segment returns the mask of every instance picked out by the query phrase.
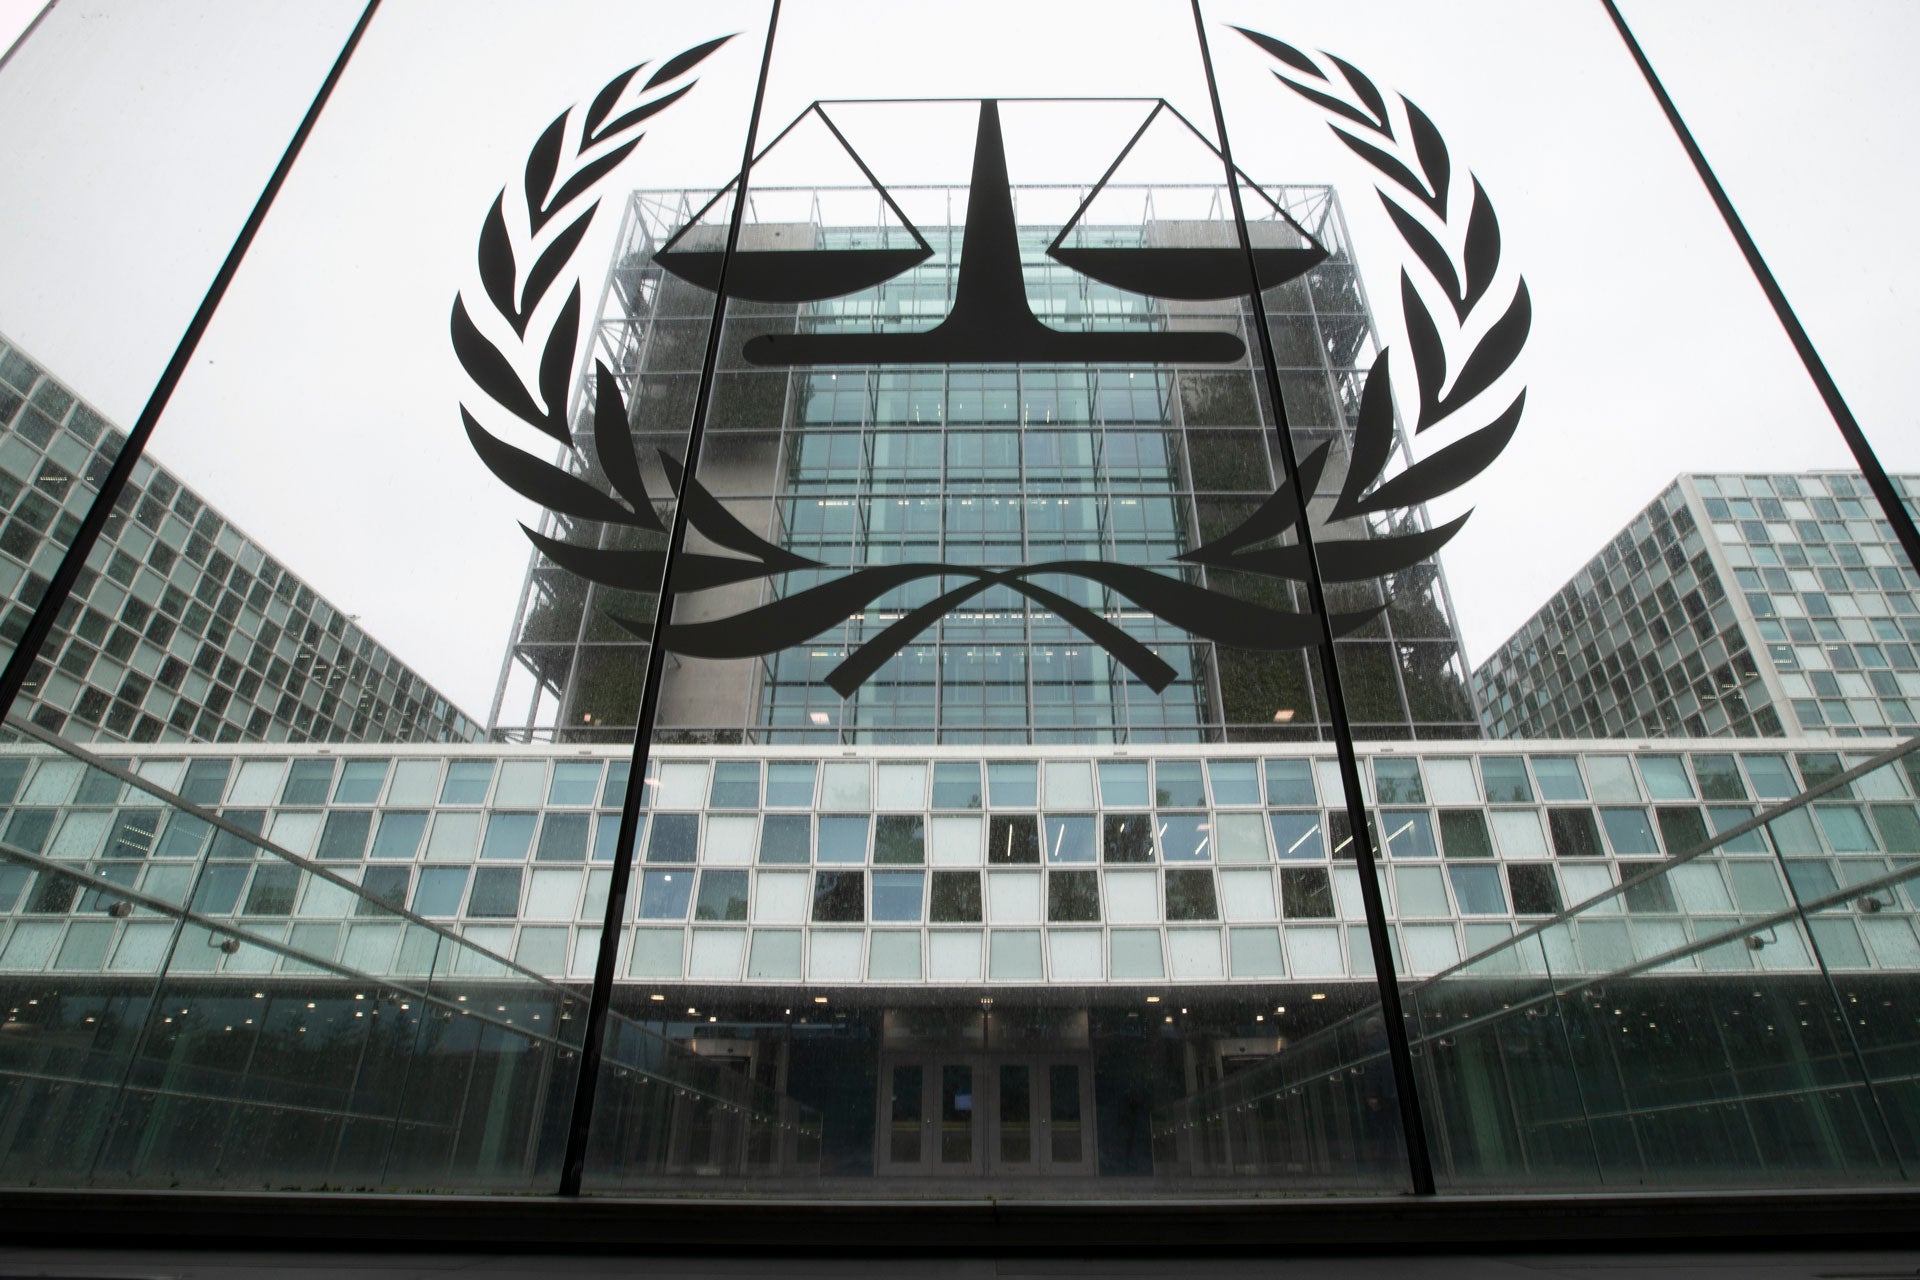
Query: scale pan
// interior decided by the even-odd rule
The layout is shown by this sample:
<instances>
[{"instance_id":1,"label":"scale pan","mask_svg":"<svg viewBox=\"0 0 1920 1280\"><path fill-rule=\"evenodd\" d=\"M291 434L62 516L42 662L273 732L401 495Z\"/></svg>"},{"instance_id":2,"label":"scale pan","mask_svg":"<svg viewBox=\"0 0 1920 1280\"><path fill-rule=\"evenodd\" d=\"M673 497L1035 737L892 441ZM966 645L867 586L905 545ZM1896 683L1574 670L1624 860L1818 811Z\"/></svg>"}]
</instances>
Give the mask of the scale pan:
<instances>
[{"instance_id":1,"label":"scale pan","mask_svg":"<svg viewBox=\"0 0 1920 1280\"><path fill-rule=\"evenodd\" d=\"M1239 248L1168 248L1078 247L1060 245L1048 251L1052 257L1088 277L1120 289L1164 299L1197 301L1229 298L1248 294L1246 251ZM1255 248L1253 254L1262 289L1269 289L1301 276L1329 256L1319 247Z\"/></svg>"},{"instance_id":2,"label":"scale pan","mask_svg":"<svg viewBox=\"0 0 1920 1280\"><path fill-rule=\"evenodd\" d=\"M845 295L883 283L933 256L931 248L915 247L898 249L798 250L737 250L727 272L727 293L732 297L767 303L805 303ZM654 254L654 261L676 277L712 292L719 288L723 252L717 250L666 249Z\"/></svg>"}]
</instances>

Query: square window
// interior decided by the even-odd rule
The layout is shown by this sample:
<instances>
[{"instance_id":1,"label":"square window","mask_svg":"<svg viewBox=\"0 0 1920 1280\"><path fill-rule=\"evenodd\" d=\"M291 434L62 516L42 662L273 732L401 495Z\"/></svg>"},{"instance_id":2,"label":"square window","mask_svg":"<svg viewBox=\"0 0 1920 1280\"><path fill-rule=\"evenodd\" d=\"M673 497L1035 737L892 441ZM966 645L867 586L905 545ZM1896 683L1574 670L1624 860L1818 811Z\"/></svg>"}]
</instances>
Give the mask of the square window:
<instances>
[{"instance_id":1,"label":"square window","mask_svg":"<svg viewBox=\"0 0 1920 1280\"><path fill-rule=\"evenodd\" d=\"M449 763L439 802L445 805L476 805L484 802L491 782L494 765L492 761L455 760Z\"/></svg>"},{"instance_id":2,"label":"square window","mask_svg":"<svg viewBox=\"0 0 1920 1280\"><path fill-rule=\"evenodd\" d=\"M694 917L696 921L746 921L748 906L748 872L705 870L700 873Z\"/></svg>"},{"instance_id":3,"label":"square window","mask_svg":"<svg viewBox=\"0 0 1920 1280\"><path fill-rule=\"evenodd\" d=\"M875 872L873 879L873 898L872 917L875 922L917 923L921 921L924 885L924 872Z\"/></svg>"},{"instance_id":4,"label":"square window","mask_svg":"<svg viewBox=\"0 0 1920 1280\"><path fill-rule=\"evenodd\" d=\"M1440 869L1436 867L1404 867L1394 869L1395 900L1400 918L1445 917L1451 914Z\"/></svg>"},{"instance_id":5,"label":"square window","mask_svg":"<svg viewBox=\"0 0 1920 1280\"><path fill-rule=\"evenodd\" d=\"M1376 758L1373 762L1374 777L1377 801L1382 804L1424 804L1426 800L1417 760L1404 758L1396 759Z\"/></svg>"},{"instance_id":6,"label":"square window","mask_svg":"<svg viewBox=\"0 0 1920 1280\"><path fill-rule=\"evenodd\" d=\"M695 874L690 871L662 871L648 870L643 873L639 905L639 918L644 921L683 921L686 917L694 885Z\"/></svg>"},{"instance_id":7,"label":"square window","mask_svg":"<svg viewBox=\"0 0 1920 1280\"><path fill-rule=\"evenodd\" d=\"M1532 763L1535 777L1539 785L1541 798L1547 801L1585 801L1587 796L1577 759L1571 756L1533 756Z\"/></svg>"},{"instance_id":8,"label":"square window","mask_svg":"<svg viewBox=\"0 0 1920 1280\"><path fill-rule=\"evenodd\" d=\"M374 804L378 799L388 771L388 760L373 760L351 759L344 762L339 781L334 791L333 802L337 804Z\"/></svg>"},{"instance_id":9,"label":"square window","mask_svg":"<svg viewBox=\"0 0 1920 1280\"><path fill-rule=\"evenodd\" d=\"M457 914L461 908L461 892L467 888L467 867L426 867L420 874L420 881L413 888L413 913L430 917L443 917Z\"/></svg>"},{"instance_id":10,"label":"square window","mask_svg":"<svg viewBox=\"0 0 1920 1280\"><path fill-rule=\"evenodd\" d=\"M1155 832L1162 860L1166 862L1187 862L1210 861L1212 857L1212 825L1205 814L1181 814L1163 813L1158 816L1158 824Z\"/></svg>"},{"instance_id":11,"label":"square window","mask_svg":"<svg viewBox=\"0 0 1920 1280\"><path fill-rule=\"evenodd\" d=\"M1560 858L1579 858L1604 856L1592 809L1582 808L1552 808L1547 811L1553 850Z\"/></svg>"},{"instance_id":12,"label":"square window","mask_svg":"<svg viewBox=\"0 0 1920 1280\"><path fill-rule=\"evenodd\" d=\"M1110 813L1103 816L1103 861L1107 863L1150 863L1153 859L1153 825L1150 815L1143 813Z\"/></svg>"},{"instance_id":13,"label":"square window","mask_svg":"<svg viewBox=\"0 0 1920 1280\"><path fill-rule=\"evenodd\" d=\"M987 766L990 805L997 808L1035 808L1038 804L1038 766L1032 762L989 762Z\"/></svg>"},{"instance_id":14,"label":"square window","mask_svg":"<svg viewBox=\"0 0 1920 1280\"><path fill-rule=\"evenodd\" d=\"M885 815L875 819L874 862L878 865L922 865L925 861L925 825L922 817Z\"/></svg>"},{"instance_id":15,"label":"square window","mask_svg":"<svg viewBox=\"0 0 1920 1280\"><path fill-rule=\"evenodd\" d=\"M262 866L256 872L249 890L243 914L258 916L287 916L291 914L299 882L299 872L293 867Z\"/></svg>"},{"instance_id":16,"label":"square window","mask_svg":"<svg viewBox=\"0 0 1920 1280\"><path fill-rule=\"evenodd\" d=\"M1159 807L1201 807L1207 803L1200 761L1160 761L1155 763L1155 804Z\"/></svg>"},{"instance_id":17,"label":"square window","mask_svg":"<svg viewBox=\"0 0 1920 1280\"><path fill-rule=\"evenodd\" d=\"M756 809L760 802L760 767L758 762L731 761L715 763L708 806L717 809Z\"/></svg>"},{"instance_id":18,"label":"square window","mask_svg":"<svg viewBox=\"0 0 1920 1280\"><path fill-rule=\"evenodd\" d=\"M1045 823L1048 863L1090 863L1097 860L1095 819L1091 815L1047 816Z\"/></svg>"},{"instance_id":19,"label":"square window","mask_svg":"<svg viewBox=\"0 0 1920 1280\"><path fill-rule=\"evenodd\" d=\"M988 861L995 864L1024 863L1036 863L1040 861L1037 819L1033 815L997 816L990 817L988 851Z\"/></svg>"},{"instance_id":20,"label":"square window","mask_svg":"<svg viewBox=\"0 0 1920 1280\"><path fill-rule=\"evenodd\" d=\"M1169 921L1211 921L1220 918L1212 871L1187 869L1165 871L1166 917Z\"/></svg>"},{"instance_id":21,"label":"square window","mask_svg":"<svg viewBox=\"0 0 1920 1280\"><path fill-rule=\"evenodd\" d=\"M1097 765L1103 806L1109 809L1145 809L1151 805L1148 764L1143 761L1102 761Z\"/></svg>"},{"instance_id":22,"label":"square window","mask_svg":"<svg viewBox=\"0 0 1920 1280\"><path fill-rule=\"evenodd\" d=\"M475 871L473 889L466 913L469 918L491 918L510 919L517 916L523 875L519 868L482 868Z\"/></svg>"},{"instance_id":23,"label":"square window","mask_svg":"<svg viewBox=\"0 0 1920 1280\"><path fill-rule=\"evenodd\" d=\"M803 864L810 861L812 818L800 815L769 815L763 820L759 850L759 861L764 864Z\"/></svg>"},{"instance_id":24,"label":"square window","mask_svg":"<svg viewBox=\"0 0 1920 1280\"><path fill-rule=\"evenodd\" d=\"M554 764L547 800L548 805L592 805L599 789L603 765L596 761L561 761Z\"/></svg>"},{"instance_id":25,"label":"square window","mask_svg":"<svg viewBox=\"0 0 1920 1280\"><path fill-rule=\"evenodd\" d=\"M696 860L699 832L699 815L690 813L655 814L651 819L646 861L650 863L692 863Z\"/></svg>"},{"instance_id":26,"label":"square window","mask_svg":"<svg viewBox=\"0 0 1920 1280\"><path fill-rule=\"evenodd\" d=\"M1277 855L1281 860L1321 860L1327 856L1319 812L1315 811L1271 813L1270 819Z\"/></svg>"},{"instance_id":27,"label":"square window","mask_svg":"<svg viewBox=\"0 0 1920 1280\"><path fill-rule=\"evenodd\" d=\"M1506 868L1515 915L1556 915L1563 907L1551 865L1537 864L1533 865L1511 865Z\"/></svg>"},{"instance_id":28,"label":"square window","mask_svg":"<svg viewBox=\"0 0 1920 1280\"><path fill-rule=\"evenodd\" d=\"M370 855L374 859L411 859L418 850L426 829L427 813L421 812L387 811L383 812Z\"/></svg>"},{"instance_id":29,"label":"square window","mask_svg":"<svg viewBox=\"0 0 1920 1280\"><path fill-rule=\"evenodd\" d=\"M1486 798L1489 803L1531 803L1533 797L1526 770L1525 761L1519 757L1483 756L1480 761Z\"/></svg>"},{"instance_id":30,"label":"square window","mask_svg":"<svg viewBox=\"0 0 1920 1280\"><path fill-rule=\"evenodd\" d=\"M823 863L865 863L867 856L867 844L869 821L866 817L841 817L823 816L818 821L818 860Z\"/></svg>"},{"instance_id":31,"label":"square window","mask_svg":"<svg viewBox=\"0 0 1920 1280\"><path fill-rule=\"evenodd\" d=\"M856 871L822 871L816 872L811 919L817 923L859 923L865 920L865 873Z\"/></svg>"},{"instance_id":32,"label":"square window","mask_svg":"<svg viewBox=\"0 0 1920 1280\"><path fill-rule=\"evenodd\" d=\"M326 759L302 759L293 761L280 802L286 805L322 805L326 803L334 772L334 761Z\"/></svg>"},{"instance_id":33,"label":"square window","mask_svg":"<svg viewBox=\"0 0 1920 1280\"><path fill-rule=\"evenodd\" d=\"M1385 848L1388 857L1396 860L1434 858L1437 854L1430 815L1424 810L1388 810L1381 814L1381 823L1385 831Z\"/></svg>"},{"instance_id":34,"label":"square window","mask_svg":"<svg viewBox=\"0 0 1920 1280\"><path fill-rule=\"evenodd\" d=\"M545 862L580 862L585 861L589 834L590 815L583 813L549 813L544 816L535 853L535 860Z\"/></svg>"},{"instance_id":35,"label":"square window","mask_svg":"<svg viewBox=\"0 0 1920 1280\"><path fill-rule=\"evenodd\" d=\"M371 827L372 812L362 811L333 811L328 814L320 836L316 857L322 860L358 860L365 850Z\"/></svg>"},{"instance_id":36,"label":"square window","mask_svg":"<svg viewBox=\"0 0 1920 1280\"><path fill-rule=\"evenodd\" d=\"M1439 823L1443 852L1448 859L1487 859L1495 856L1483 815L1477 810L1440 810Z\"/></svg>"},{"instance_id":37,"label":"square window","mask_svg":"<svg viewBox=\"0 0 1920 1280\"><path fill-rule=\"evenodd\" d=\"M929 918L932 923L979 923L983 916L981 881L979 872L936 871L931 873L931 894Z\"/></svg>"},{"instance_id":38,"label":"square window","mask_svg":"<svg viewBox=\"0 0 1920 1280\"><path fill-rule=\"evenodd\" d=\"M980 767L976 762L939 762L934 765L933 804L934 809L961 810L982 808L982 793Z\"/></svg>"},{"instance_id":39,"label":"square window","mask_svg":"<svg viewBox=\"0 0 1920 1280\"><path fill-rule=\"evenodd\" d=\"M538 817L532 813L505 813L497 812L490 815L480 854L482 860L523 860L529 851Z\"/></svg>"},{"instance_id":40,"label":"square window","mask_svg":"<svg viewBox=\"0 0 1920 1280\"><path fill-rule=\"evenodd\" d=\"M404 867L373 867L366 871L361 886L364 897L357 905L356 914L363 916L377 916L385 914L381 909L383 905L397 910L404 904L411 877L411 869Z\"/></svg>"},{"instance_id":41,"label":"square window","mask_svg":"<svg viewBox=\"0 0 1920 1280\"><path fill-rule=\"evenodd\" d=\"M1047 919L1051 922L1096 922L1100 919L1098 881L1098 873L1091 871L1052 871L1047 878Z\"/></svg>"},{"instance_id":42,"label":"square window","mask_svg":"<svg viewBox=\"0 0 1920 1280\"><path fill-rule=\"evenodd\" d=\"M1660 852L1645 810L1637 807L1603 807L1600 811L1601 820L1614 853L1619 856L1656 855Z\"/></svg>"},{"instance_id":43,"label":"square window","mask_svg":"<svg viewBox=\"0 0 1920 1280\"><path fill-rule=\"evenodd\" d=\"M768 808L806 808L812 806L817 772L817 766L813 763L770 762L767 767L766 804Z\"/></svg>"},{"instance_id":44,"label":"square window","mask_svg":"<svg viewBox=\"0 0 1920 1280\"><path fill-rule=\"evenodd\" d=\"M1507 911L1507 905L1500 880L1498 868L1491 866L1451 867L1448 872L1461 913L1471 915L1504 915Z\"/></svg>"},{"instance_id":45,"label":"square window","mask_svg":"<svg viewBox=\"0 0 1920 1280\"><path fill-rule=\"evenodd\" d=\"M1327 871L1320 867L1286 867L1280 871L1283 915L1287 919L1331 919L1335 914L1332 887Z\"/></svg>"},{"instance_id":46,"label":"square window","mask_svg":"<svg viewBox=\"0 0 1920 1280\"><path fill-rule=\"evenodd\" d=\"M1260 784L1255 762L1250 760L1224 761L1208 761L1207 768L1215 803L1219 805L1256 805L1261 803Z\"/></svg>"},{"instance_id":47,"label":"square window","mask_svg":"<svg viewBox=\"0 0 1920 1280\"><path fill-rule=\"evenodd\" d=\"M1311 806L1317 801L1310 762L1306 760L1266 760L1265 769L1267 804L1274 806Z\"/></svg>"},{"instance_id":48,"label":"square window","mask_svg":"<svg viewBox=\"0 0 1920 1280\"><path fill-rule=\"evenodd\" d=\"M1694 772L1699 782L1702 798L1709 800L1744 800L1748 797L1733 756L1729 754L1695 754L1692 758Z\"/></svg>"}]
</instances>

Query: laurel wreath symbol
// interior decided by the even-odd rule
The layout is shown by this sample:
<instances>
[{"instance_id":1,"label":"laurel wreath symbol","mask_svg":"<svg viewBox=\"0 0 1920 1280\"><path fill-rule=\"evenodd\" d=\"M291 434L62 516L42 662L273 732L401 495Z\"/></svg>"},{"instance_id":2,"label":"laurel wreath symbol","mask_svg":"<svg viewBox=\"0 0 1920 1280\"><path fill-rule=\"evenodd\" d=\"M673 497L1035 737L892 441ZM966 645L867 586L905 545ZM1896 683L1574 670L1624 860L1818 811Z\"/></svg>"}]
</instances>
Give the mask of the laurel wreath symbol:
<instances>
[{"instance_id":1,"label":"laurel wreath symbol","mask_svg":"<svg viewBox=\"0 0 1920 1280\"><path fill-rule=\"evenodd\" d=\"M1504 310L1460 359L1450 361L1447 354L1496 302L1488 296L1500 264L1501 236L1492 204L1478 177L1470 173L1471 191L1457 254L1426 226L1427 217L1451 240L1459 221L1449 149L1429 117L1412 100L1397 94L1405 116L1406 141L1398 136L1386 98L1366 75L1346 60L1321 51L1351 93L1346 97L1316 60L1271 36L1236 26L1237 31L1288 69L1273 71L1280 82L1327 114L1333 134L1386 180L1375 191L1414 258L1451 304L1453 315L1436 321L1406 267L1401 272L1401 302L1417 391L1416 436L1463 413L1517 362L1531 327L1531 300L1524 277L1518 279ZM1347 475L1328 518L1338 520L1415 506L1450 492L1487 469L1512 438L1524 410L1525 388L1492 420L1383 481L1394 441L1389 351L1383 349L1371 368L1362 397ZM1423 560L1458 532L1471 512L1428 533ZM1338 581L1335 571L1323 558L1324 577ZM1443 340L1440 325L1448 321L1452 342Z\"/></svg>"},{"instance_id":2,"label":"laurel wreath symbol","mask_svg":"<svg viewBox=\"0 0 1920 1280\"><path fill-rule=\"evenodd\" d=\"M1198 637L1233 647L1268 651L1305 648L1318 639L1317 618L1233 598L1175 574L1106 561L1061 561L1002 568L936 562L878 566L849 572L721 620L668 625L661 641L677 654L720 659L760 656L807 641L917 579L958 578L961 584L905 614L854 649L825 681L845 698L947 613L992 587L1007 586L1081 631L1156 693L1174 682L1176 669L1109 619L1032 581L1047 575L1088 578ZM567 426L567 394L582 321L578 279L546 331L533 387L474 323L462 293L452 308L452 345L471 379L499 406L565 447L569 465L546 462L493 436L461 405L467 437L484 465L513 490L557 515L663 536L667 529L643 481L626 404L614 371L596 360L591 431L593 449L610 493L585 477L592 471ZM1402 96L1412 153L1397 138L1384 97L1362 73L1328 54L1360 105L1336 95L1330 77L1306 55L1270 37L1240 29L1250 40L1314 86L1276 70L1281 81L1335 118L1334 133L1388 180L1376 190L1417 261L1452 303L1455 345L1485 307L1501 251L1497 221L1476 177L1458 259L1405 203L1409 195L1450 239L1451 165L1445 145L1424 113ZM496 198L479 237L479 268L485 303L525 344L535 314L571 262L600 206L597 198L558 231L548 228L610 175L640 142L639 126L692 91L692 80L608 119L644 63L610 80L583 113L576 106L556 117L532 148L516 203L524 213L532 264L522 275L506 216L507 189ZM1327 521L1407 510L1457 487L1489 466L1518 426L1525 391L1495 420L1386 478L1396 438L1388 353L1383 349L1366 378L1344 481ZM1451 363L1438 324L1404 268L1401 290L1420 408L1415 433L1454 418L1515 363L1531 322L1524 279L1505 312L1463 358ZM692 592L830 567L768 541L739 522L679 461L663 451L658 458L694 529L726 554L685 551L676 564L676 591ZM1299 519L1299 498L1283 484L1237 528L1175 559L1188 564L1303 582L1311 571L1301 546L1279 542ZM1445 525L1318 541L1318 569L1327 581L1356 581L1401 571L1429 558L1460 530L1466 515ZM664 570L665 546L581 546L522 525L527 538L547 560L602 587L656 594ZM641 88L642 96L678 82L731 37L720 37L668 59ZM1325 442L1301 460L1302 489L1316 495L1332 446ZM1336 636L1364 627L1384 606L1329 616ZM609 612L611 619L643 641L655 639L652 621ZM563 179L560 164L569 151L574 165ZM575 113L580 115L577 141L568 144Z\"/></svg>"}]
</instances>

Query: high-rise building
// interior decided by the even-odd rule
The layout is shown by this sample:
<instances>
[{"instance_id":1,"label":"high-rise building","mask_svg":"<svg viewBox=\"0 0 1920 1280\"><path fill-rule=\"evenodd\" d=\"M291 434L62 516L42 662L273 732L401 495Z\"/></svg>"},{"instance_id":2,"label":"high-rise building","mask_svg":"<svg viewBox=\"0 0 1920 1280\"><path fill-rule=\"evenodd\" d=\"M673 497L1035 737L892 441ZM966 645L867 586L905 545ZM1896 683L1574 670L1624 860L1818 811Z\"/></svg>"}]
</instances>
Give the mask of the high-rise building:
<instances>
[{"instance_id":1,"label":"high-rise building","mask_svg":"<svg viewBox=\"0 0 1920 1280\"><path fill-rule=\"evenodd\" d=\"M911 333L939 322L954 308L967 209L966 189L922 188L893 192L917 216L932 256L884 283L817 304L730 303L698 479L753 532L825 567L683 596L676 621L733 615L841 570L922 560L993 567L1082 560L1163 566L1226 597L1304 610L1304 588L1176 560L1234 527L1283 484L1259 361L1221 364L840 365L770 370L742 359L743 344L760 333ZM1057 614L1000 585L947 612L845 700L824 679L853 649L937 594L936 579L905 586L802 645L746 661L669 660L659 727L664 741L790 743L1086 743L1310 740L1327 736L1327 713L1307 649L1259 652L1201 640L1089 580L1042 574L1035 581L1102 615L1175 667L1177 678L1157 693ZM611 618L652 610L533 555L493 718L504 740L625 741L636 720L646 645ZM1290 218L1256 224L1257 235L1301 245L1300 226L1330 255L1310 272L1266 292L1289 422L1301 453L1332 446L1322 494L1336 490L1376 341L1334 192L1326 187L1270 188ZM654 446L679 457L699 377L713 295L664 271L654 256L700 213L697 193L648 191L632 196L605 294L594 352L618 373L648 460ZM1460 646L1437 562L1430 559L1389 575L1332 588L1335 609L1385 609L1340 648L1350 713L1363 737L1436 739L1479 736ZM1029 307L1053 329L1071 333L1232 331L1252 344L1249 302L1164 302L1098 282L1047 254L1050 229L1021 224L1018 261ZM1181 192L1158 191L1141 221L1078 226L1082 240L1110 247L1231 243L1231 217L1182 217ZM748 222L741 247L780 243L834 249L877 244L888 228L816 211L813 222ZM1080 191L1028 188L1012 192L1016 207L1071 209ZM1358 538L1422 527L1419 511L1368 528L1358 519L1332 526ZM543 533L591 538L593 528L549 514ZM814 210L847 208L842 193L803 193ZM622 546L634 531L608 526L600 546ZM755 199L777 207L783 192L759 190ZM871 197L860 216L885 216Z\"/></svg>"},{"instance_id":2,"label":"high-rise building","mask_svg":"<svg viewBox=\"0 0 1920 1280\"><path fill-rule=\"evenodd\" d=\"M1680 476L1475 671L1473 681L1488 731L1493 737L1910 736L1920 731L1920 583L1859 475L1842 471L1792 474L1690 474ZM1911 510L1920 477L1894 477Z\"/></svg>"},{"instance_id":3,"label":"high-rise building","mask_svg":"<svg viewBox=\"0 0 1920 1280\"><path fill-rule=\"evenodd\" d=\"M465 742L480 737L477 723L167 470L146 457L139 462L23 690L26 715L42 728L77 741L318 742ZM126 436L17 348L0 341L0 600L6 601L0 636L10 654Z\"/></svg>"}]
</instances>

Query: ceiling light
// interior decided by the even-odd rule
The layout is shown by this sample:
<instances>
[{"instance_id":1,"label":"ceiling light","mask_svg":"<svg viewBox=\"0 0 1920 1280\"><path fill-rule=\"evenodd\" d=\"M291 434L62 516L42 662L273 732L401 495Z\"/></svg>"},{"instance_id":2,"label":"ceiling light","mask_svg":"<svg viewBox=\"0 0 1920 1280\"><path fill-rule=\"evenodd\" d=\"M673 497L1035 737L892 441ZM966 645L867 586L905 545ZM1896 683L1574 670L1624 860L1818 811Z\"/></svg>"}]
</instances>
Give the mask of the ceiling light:
<instances>
[{"instance_id":1,"label":"ceiling light","mask_svg":"<svg viewBox=\"0 0 1920 1280\"><path fill-rule=\"evenodd\" d=\"M1289 723L1294 717L1295 713L1294 709L1288 708L1283 708L1275 711L1272 718L1274 723Z\"/></svg>"}]
</instances>

